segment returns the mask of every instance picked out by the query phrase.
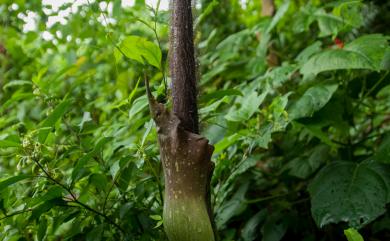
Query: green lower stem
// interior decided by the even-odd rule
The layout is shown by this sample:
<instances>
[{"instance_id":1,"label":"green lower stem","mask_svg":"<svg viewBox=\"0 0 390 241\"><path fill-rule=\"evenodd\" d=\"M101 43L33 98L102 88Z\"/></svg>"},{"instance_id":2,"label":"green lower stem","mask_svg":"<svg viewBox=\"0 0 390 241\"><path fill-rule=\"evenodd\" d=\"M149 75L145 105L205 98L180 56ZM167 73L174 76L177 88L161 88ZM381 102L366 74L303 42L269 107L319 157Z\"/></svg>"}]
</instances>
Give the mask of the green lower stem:
<instances>
[{"instance_id":1,"label":"green lower stem","mask_svg":"<svg viewBox=\"0 0 390 241\"><path fill-rule=\"evenodd\" d=\"M215 241L212 225L210 221L205 201L202 197L191 196L193 197L182 197L178 199L173 198L165 201L164 212L164 227L170 241Z\"/></svg>"}]
</instances>

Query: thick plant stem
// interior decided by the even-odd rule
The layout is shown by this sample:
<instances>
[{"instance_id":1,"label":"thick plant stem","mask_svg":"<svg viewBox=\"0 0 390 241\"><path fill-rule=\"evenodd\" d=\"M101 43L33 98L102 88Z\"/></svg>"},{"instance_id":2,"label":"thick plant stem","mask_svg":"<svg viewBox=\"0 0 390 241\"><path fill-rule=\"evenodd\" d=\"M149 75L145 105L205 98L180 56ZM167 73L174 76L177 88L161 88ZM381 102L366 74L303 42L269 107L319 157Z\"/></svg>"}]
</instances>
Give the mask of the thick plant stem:
<instances>
[{"instance_id":1,"label":"thick plant stem","mask_svg":"<svg viewBox=\"0 0 390 241\"><path fill-rule=\"evenodd\" d=\"M211 158L214 147L208 144L208 140L198 135L199 131L197 100L196 69L194 53L192 13L191 0L171 0L170 59L170 71L172 82L172 97L173 101L172 112L168 111L163 104L157 102L151 94L147 80L146 84L150 109L157 126L158 138L165 179L165 192L163 218L165 231L170 241L215 241L210 203L210 181L213 168Z\"/></svg>"},{"instance_id":2,"label":"thick plant stem","mask_svg":"<svg viewBox=\"0 0 390 241\"><path fill-rule=\"evenodd\" d=\"M160 154L163 165L165 180L165 188L164 209L163 218L165 231L170 241L215 241L213 226L210 218L211 214L209 207L209 190L210 180L213 169L211 158L214 147L208 144L208 140L194 133L188 131L183 128L181 122L177 116L166 109L163 104L157 102L151 94L147 83L147 87L150 109L157 126L158 138L160 149Z\"/></svg>"},{"instance_id":3,"label":"thick plant stem","mask_svg":"<svg viewBox=\"0 0 390 241\"><path fill-rule=\"evenodd\" d=\"M191 0L171 0L170 43L170 59L169 59L172 84L173 113L180 119L184 129L198 134L199 132L198 122L197 99L196 68L194 50L192 13Z\"/></svg>"}]
</instances>

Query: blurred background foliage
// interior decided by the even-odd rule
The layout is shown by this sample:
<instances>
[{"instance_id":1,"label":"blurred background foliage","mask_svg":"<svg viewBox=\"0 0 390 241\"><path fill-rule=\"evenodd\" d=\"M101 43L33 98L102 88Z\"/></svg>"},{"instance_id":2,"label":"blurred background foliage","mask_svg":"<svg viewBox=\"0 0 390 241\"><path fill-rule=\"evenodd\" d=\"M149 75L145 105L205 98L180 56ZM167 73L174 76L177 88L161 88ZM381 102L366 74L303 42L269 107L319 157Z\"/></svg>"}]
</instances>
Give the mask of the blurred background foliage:
<instances>
[{"instance_id":1,"label":"blurred background foliage","mask_svg":"<svg viewBox=\"0 0 390 241\"><path fill-rule=\"evenodd\" d=\"M213 160L216 166L212 181L212 199L216 224L222 240L262 240L266 241L293 240L361 240L359 232L366 241L390 240L390 216L388 211L390 199L390 96L389 1L328 1L274 0L275 12L263 13L263 1L200 0L194 9L199 76L199 103L202 132L215 146ZM88 1L84 4L67 3L57 9L40 1L0 0L0 240L166 240L162 226L163 181L154 126L149 114L143 81L144 72L149 77L159 97L170 104L167 68L169 12L150 8L141 0L136 0L134 6L122 6L121 0L105 1ZM57 16L64 16L57 22L52 20Z\"/></svg>"}]
</instances>

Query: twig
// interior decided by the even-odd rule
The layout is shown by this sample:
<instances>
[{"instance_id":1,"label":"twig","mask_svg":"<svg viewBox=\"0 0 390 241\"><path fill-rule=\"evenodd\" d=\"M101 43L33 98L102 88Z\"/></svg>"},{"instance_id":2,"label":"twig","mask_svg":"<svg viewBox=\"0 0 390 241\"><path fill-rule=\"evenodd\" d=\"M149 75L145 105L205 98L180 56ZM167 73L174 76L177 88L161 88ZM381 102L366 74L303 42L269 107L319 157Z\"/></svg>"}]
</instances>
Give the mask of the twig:
<instances>
[{"instance_id":1,"label":"twig","mask_svg":"<svg viewBox=\"0 0 390 241\"><path fill-rule=\"evenodd\" d=\"M76 196L69 187L66 186L51 176L39 162L39 161L34 158L32 159L45 174L48 179L68 192L69 194L72 198L71 202L75 203L83 207L89 211L103 218L110 224L117 228L124 236L127 232L120 226L112 220L105 214L100 212L85 204L79 201Z\"/></svg>"},{"instance_id":2,"label":"twig","mask_svg":"<svg viewBox=\"0 0 390 241\"><path fill-rule=\"evenodd\" d=\"M5 216L1 218L0 217L0 221L14 216L25 213L33 211L33 209L27 209L25 210L17 211L10 214L5 214Z\"/></svg>"}]
</instances>

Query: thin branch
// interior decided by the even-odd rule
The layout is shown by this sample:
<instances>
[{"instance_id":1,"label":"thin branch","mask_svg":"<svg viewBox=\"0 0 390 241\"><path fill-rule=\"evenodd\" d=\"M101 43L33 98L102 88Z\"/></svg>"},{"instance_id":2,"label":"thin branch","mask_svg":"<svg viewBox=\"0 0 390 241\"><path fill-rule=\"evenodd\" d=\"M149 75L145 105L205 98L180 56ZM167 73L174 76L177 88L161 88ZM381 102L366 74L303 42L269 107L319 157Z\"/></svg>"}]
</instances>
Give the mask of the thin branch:
<instances>
[{"instance_id":1,"label":"thin branch","mask_svg":"<svg viewBox=\"0 0 390 241\"><path fill-rule=\"evenodd\" d=\"M10 214L5 214L5 216L1 218L0 217L0 221L14 216L25 213L33 211L33 209L27 209L25 210L17 211Z\"/></svg>"},{"instance_id":2,"label":"thin branch","mask_svg":"<svg viewBox=\"0 0 390 241\"><path fill-rule=\"evenodd\" d=\"M365 93L357 104L354 109L354 111L358 109L358 106L359 108L361 104L363 104L364 99L372 93L382 82L387 76L389 73L389 71L386 71L386 72L372 87Z\"/></svg>"},{"instance_id":3,"label":"thin branch","mask_svg":"<svg viewBox=\"0 0 390 241\"><path fill-rule=\"evenodd\" d=\"M262 202L271 200L286 196L290 194L291 193L285 193L287 194L282 194L271 196L255 199L249 200L244 200L244 202L250 204Z\"/></svg>"},{"instance_id":4,"label":"thin branch","mask_svg":"<svg viewBox=\"0 0 390 241\"><path fill-rule=\"evenodd\" d=\"M51 176L45 168L41 165L37 159L33 158L33 160L38 166L45 174L48 179L68 192L69 194L72 198L71 202L75 203L83 207L89 211L105 219L108 223L112 225L122 232L122 234L126 235L126 231L118 224L109 218L107 215L96 210L84 203L80 202L70 188L60 182Z\"/></svg>"}]
</instances>

